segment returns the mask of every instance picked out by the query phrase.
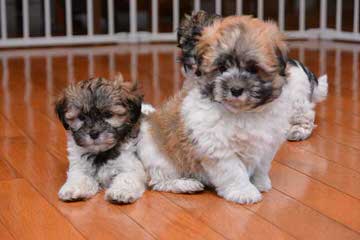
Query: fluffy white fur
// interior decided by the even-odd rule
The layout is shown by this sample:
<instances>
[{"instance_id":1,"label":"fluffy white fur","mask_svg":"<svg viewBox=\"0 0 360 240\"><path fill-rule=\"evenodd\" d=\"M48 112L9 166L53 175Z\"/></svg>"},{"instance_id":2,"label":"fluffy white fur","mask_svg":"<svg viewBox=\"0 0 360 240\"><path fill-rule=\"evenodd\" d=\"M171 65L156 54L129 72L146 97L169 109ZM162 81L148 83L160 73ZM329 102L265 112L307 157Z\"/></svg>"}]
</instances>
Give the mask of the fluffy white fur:
<instances>
[{"instance_id":1,"label":"fluffy white fur","mask_svg":"<svg viewBox=\"0 0 360 240\"><path fill-rule=\"evenodd\" d=\"M141 163L135 154L136 148L136 144L135 140L129 142L121 146L121 154L115 159L110 160L98 169L93 166L92 162L87 160L87 157L82 155L88 153L85 149L77 145L72 137L71 132L67 134L68 141L67 145L69 164L69 169L67 173L67 179L65 183L61 188L59 192L59 198L65 201L70 201L80 199L86 199L91 197L97 193L102 188L107 188L105 195L105 198L110 201L125 203L130 203L141 197L145 189L145 173Z\"/></svg>"},{"instance_id":2,"label":"fluffy white fur","mask_svg":"<svg viewBox=\"0 0 360 240\"><path fill-rule=\"evenodd\" d=\"M88 153L88 150L77 145L73 138L72 134L68 130L67 135L67 146L69 165L69 169L67 173L67 179L65 183L61 188L58 194L60 199L66 201L70 201L89 198L96 194L102 188L106 188L105 200L121 203L131 203L141 197L145 190L146 177L144 169L142 164L136 155L136 146L139 139L133 139L121 145L120 150L121 154L117 158L107 161L104 165L97 169L87 158L84 154ZM143 105L142 113L147 114L154 110L151 105Z\"/></svg>"},{"instance_id":3,"label":"fluffy white fur","mask_svg":"<svg viewBox=\"0 0 360 240\"><path fill-rule=\"evenodd\" d=\"M300 68L293 66L289 68L289 76L280 97L256 111L252 112L233 113L225 109L223 105L212 101L207 98L203 98L198 88L194 87L183 100L181 108L181 114L184 120L184 126L186 130L192 129L191 137L197 140L197 155L209 157L201 163L203 171L186 174L194 178L183 178L184 174L179 172L158 148L149 131L149 122L143 122L141 127L138 153L150 177L150 185L154 190L176 192L194 192L203 190L204 184L215 187L218 194L228 200L243 204L259 202L262 197L260 192L265 192L271 189L271 181L269 177L269 172L272 159L281 145L286 139L305 139L310 135L314 125L314 103L310 101L311 97L311 88L307 76ZM320 82L312 97L313 100L320 100L326 98L327 88L326 76L319 78Z\"/></svg>"}]
</instances>

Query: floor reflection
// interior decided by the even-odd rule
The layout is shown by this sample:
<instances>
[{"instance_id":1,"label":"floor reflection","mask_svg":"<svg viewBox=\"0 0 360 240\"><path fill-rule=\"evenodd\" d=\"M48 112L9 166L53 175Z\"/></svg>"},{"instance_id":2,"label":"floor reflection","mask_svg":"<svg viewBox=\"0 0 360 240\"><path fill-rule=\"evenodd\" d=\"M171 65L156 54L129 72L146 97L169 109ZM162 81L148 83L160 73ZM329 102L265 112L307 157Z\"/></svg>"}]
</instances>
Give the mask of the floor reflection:
<instances>
[{"instance_id":1,"label":"floor reflection","mask_svg":"<svg viewBox=\"0 0 360 240\"><path fill-rule=\"evenodd\" d=\"M38 191L64 214L76 223L110 226L107 222L119 220L118 225L122 224L118 211L125 211L125 215L138 214L140 219L152 219L162 215L160 207L164 198L169 198L181 205L186 203L182 195L171 196L148 192L138 205L122 206L122 210L112 205L100 205L100 201L104 203L102 195L97 196L90 205L85 205L89 202L68 205L57 200L56 193L65 179L68 162L66 158L66 143L64 131L54 112L53 103L58 93L69 84L93 76L110 77L121 71L127 81L138 79L145 95L145 101L157 106L180 90L183 80L180 66L176 61L178 54L175 44L131 45L18 50L0 50L0 152L7 162L23 177L31 182ZM302 218L304 223L311 225L321 222L313 217L322 211L342 223L355 218L356 212L347 209L347 206L353 206L350 197L359 198L360 149L359 60L360 44L349 44L333 42L291 42L290 56L299 59L318 75L328 73L330 88L328 100L319 105L317 113L318 128L309 140L299 143L285 144L276 157L271 173L275 189L264 195L264 201L258 205L245 206L252 211L246 226L253 221L255 213L270 216L275 220L282 219L287 225L289 216L296 216L296 220ZM233 205L205 192L206 199L202 194L189 196L190 208L213 207L217 201L220 205L203 215L205 220L220 213L233 214L234 218L240 219L234 210L246 211L244 207ZM304 205L312 207L317 211L312 212ZM166 224L162 223L162 229L167 230ZM113 214L106 214L110 207ZM245 221L237 221L240 227ZM335 198L344 193L344 198ZM153 215L155 207L158 215ZM84 220L85 213L90 217Z\"/></svg>"}]
</instances>

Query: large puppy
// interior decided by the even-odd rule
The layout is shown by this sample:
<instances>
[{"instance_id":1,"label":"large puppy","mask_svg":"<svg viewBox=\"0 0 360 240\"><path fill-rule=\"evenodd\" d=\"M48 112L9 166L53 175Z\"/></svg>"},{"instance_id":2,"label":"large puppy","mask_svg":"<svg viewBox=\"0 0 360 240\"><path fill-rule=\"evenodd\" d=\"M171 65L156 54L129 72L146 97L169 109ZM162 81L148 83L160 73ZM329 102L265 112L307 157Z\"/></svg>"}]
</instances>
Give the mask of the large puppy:
<instances>
[{"instance_id":1,"label":"large puppy","mask_svg":"<svg viewBox=\"0 0 360 240\"><path fill-rule=\"evenodd\" d=\"M246 16L233 16L222 19L218 17L209 17L202 11L184 20L179 30L179 46L182 50L182 59L187 79L181 92L145 120L141 126L139 145L139 155L150 176L150 185L154 190L176 192L190 192L201 191L204 185L214 186L219 195L229 200L241 203L253 203L261 200L260 192L267 191L272 187L268 174L272 160L279 147L285 140L291 122L295 126L288 135L295 140L304 138L312 131L314 114L313 110L314 104L310 99L317 101L326 96L326 77L322 78L319 85L310 81L300 63L293 61L287 65L287 47L276 25L271 22L266 22Z\"/></svg>"},{"instance_id":2,"label":"large puppy","mask_svg":"<svg viewBox=\"0 0 360 240\"><path fill-rule=\"evenodd\" d=\"M69 86L62 94L56 104L56 111L67 132L67 141L68 158L70 163L66 181L59 192L59 199L66 201L72 201L90 198L98 192L101 187L108 188L105 195L106 199L113 202L124 203L133 202L141 196L145 189L145 173L142 165L135 153L141 112L142 95L138 93L136 85L123 82L120 76L114 82L101 78L96 78L79 82L78 84Z\"/></svg>"}]
</instances>

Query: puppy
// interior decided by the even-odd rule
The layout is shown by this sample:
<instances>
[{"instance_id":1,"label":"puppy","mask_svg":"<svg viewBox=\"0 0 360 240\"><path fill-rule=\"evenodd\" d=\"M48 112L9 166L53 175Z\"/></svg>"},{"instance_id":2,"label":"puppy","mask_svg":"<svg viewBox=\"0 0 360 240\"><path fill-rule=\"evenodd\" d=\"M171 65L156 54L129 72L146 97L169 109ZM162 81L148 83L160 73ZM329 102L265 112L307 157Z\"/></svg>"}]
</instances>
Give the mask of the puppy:
<instances>
[{"instance_id":1,"label":"puppy","mask_svg":"<svg viewBox=\"0 0 360 240\"><path fill-rule=\"evenodd\" d=\"M67 180L58 193L59 198L64 201L73 201L87 199L95 195L102 188L107 188L105 195L106 200L117 203L130 203L141 197L145 189L145 173L142 165L136 155L137 136L139 131L139 120L141 113L142 96L138 91L136 84L124 82L119 75L113 82L102 78L95 78L82 81L65 89L56 103L56 111L58 116L67 132L67 147L69 163L69 169L67 173Z\"/></svg>"},{"instance_id":2,"label":"puppy","mask_svg":"<svg viewBox=\"0 0 360 240\"><path fill-rule=\"evenodd\" d=\"M314 102L323 99L326 95L326 77L321 78L319 85L313 84L314 79L310 81L300 63L291 60L288 65L287 54L288 49L282 34L274 23L266 22L247 16L233 16L222 19L218 16L209 16L204 12L198 12L182 22L178 32L178 40L182 53L181 59L186 77L183 89L158 110L147 117L141 125L138 153L150 177L149 185L155 190L179 193L189 193L203 190L205 185L214 187L218 195L228 200L243 204L259 202L263 196L259 193L271 190L271 182L268 175L273 157L286 138L298 140L308 137L313 127L314 111Z\"/></svg>"}]
</instances>

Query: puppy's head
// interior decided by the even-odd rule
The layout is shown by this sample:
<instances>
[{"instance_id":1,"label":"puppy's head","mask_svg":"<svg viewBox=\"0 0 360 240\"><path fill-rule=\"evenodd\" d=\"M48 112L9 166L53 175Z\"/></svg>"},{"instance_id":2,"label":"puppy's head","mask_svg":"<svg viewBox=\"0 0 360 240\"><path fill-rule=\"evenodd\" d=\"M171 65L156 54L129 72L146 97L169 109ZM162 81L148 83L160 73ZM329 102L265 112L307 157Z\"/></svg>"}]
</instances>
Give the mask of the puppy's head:
<instances>
[{"instance_id":1,"label":"puppy's head","mask_svg":"<svg viewBox=\"0 0 360 240\"><path fill-rule=\"evenodd\" d=\"M280 95L282 87L285 82L285 75L287 47L283 36L275 24L271 22L266 22L247 16L233 16L221 19L217 18L210 24L203 26L200 34L194 37L195 44L193 50L192 61L186 58L186 62L192 62L190 74L198 83L204 96L222 104L229 110L233 112L248 111L253 111L277 98ZM184 47L182 51L184 55Z\"/></svg>"},{"instance_id":2,"label":"puppy's head","mask_svg":"<svg viewBox=\"0 0 360 240\"><path fill-rule=\"evenodd\" d=\"M136 124L141 114L142 95L138 92L136 84L124 83L120 75L113 82L102 78L95 78L82 81L74 85L69 86L61 95L57 101L55 109L59 118L65 129L71 132L76 143L80 146L85 148L90 152L100 152L105 151L124 141Z\"/></svg>"}]
</instances>

